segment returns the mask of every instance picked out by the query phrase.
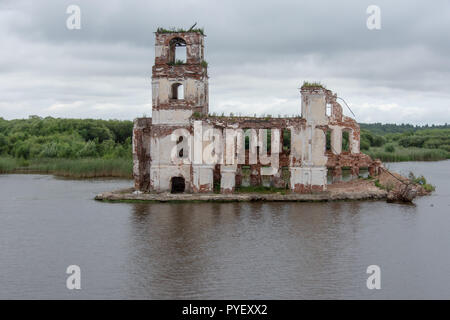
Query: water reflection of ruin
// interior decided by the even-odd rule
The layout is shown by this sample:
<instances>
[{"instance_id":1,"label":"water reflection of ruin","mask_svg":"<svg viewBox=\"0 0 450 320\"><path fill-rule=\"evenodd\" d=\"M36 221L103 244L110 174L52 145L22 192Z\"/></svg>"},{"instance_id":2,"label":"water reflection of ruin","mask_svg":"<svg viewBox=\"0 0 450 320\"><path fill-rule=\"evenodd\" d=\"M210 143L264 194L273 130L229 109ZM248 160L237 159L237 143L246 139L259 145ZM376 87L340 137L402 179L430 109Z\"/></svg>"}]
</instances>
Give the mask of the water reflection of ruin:
<instances>
[{"instance_id":1,"label":"water reflection of ruin","mask_svg":"<svg viewBox=\"0 0 450 320\"><path fill-rule=\"evenodd\" d=\"M301 117L283 118L231 117L209 116L209 106L207 64L204 59L204 35L200 32L157 32L152 80L152 118L140 118L135 120L133 138L134 172L136 190L156 192L212 192L216 187L223 193L233 193L237 187L247 184L254 186L265 185L289 189L293 192L301 193L327 190L327 171L332 172L333 182L341 180L343 168L349 168L352 176L357 177L361 168L368 168L369 174L376 175L381 163L360 152L360 130L356 120L343 115L342 107L337 101L337 95L319 85L309 85L301 87ZM206 162L199 150L203 151L209 147L217 158L215 163ZM186 61L177 60L176 53L179 48L185 49ZM264 128L271 130L267 138ZM199 142L193 137L201 137Z\"/></svg>"},{"instance_id":2,"label":"water reflection of ruin","mask_svg":"<svg viewBox=\"0 0 450 320\"><path fill-rule=\"evenodd\" d=\"M250 203L182 203L173 205L157 203L132 203L133 213L130 222L130 259L133 263L128 266L139 278L129 282L129 291L145 294L150 298L182 298L187 296L201 298L208 296L215 299L221 299L233 296L243 298L264 293L268 299L275 289L280 294L300 298L314 288L314 284L332 274L333 268L345 273L348 265L343 262L355 259L356 252L351 247L361 229L360 214L362 206L372 207L372 203L352 202L305 203L275 203L254 202ZM340 295L342 289L350 285L338 276L326 293ZM321 288L313 294L324 295ZM305 284L310 289L304 290Z\"/></svg>"}]
</instances>

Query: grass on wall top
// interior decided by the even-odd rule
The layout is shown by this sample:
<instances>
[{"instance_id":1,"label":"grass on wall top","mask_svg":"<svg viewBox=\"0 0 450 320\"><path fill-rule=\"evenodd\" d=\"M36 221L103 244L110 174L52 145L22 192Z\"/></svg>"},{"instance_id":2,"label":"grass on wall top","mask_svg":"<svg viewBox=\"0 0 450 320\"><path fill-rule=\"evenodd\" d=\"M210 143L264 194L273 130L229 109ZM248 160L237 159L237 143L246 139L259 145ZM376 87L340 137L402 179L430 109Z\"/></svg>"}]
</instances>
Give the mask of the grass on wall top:
<instances>
[{"instance_id":1,"label":"grass on wall top","mask_svg":"<svg viewBox=\"0 0 450 320\"><path fill-rule=\"evenodd\" d=\"M156 32L159 33L186 33L188 32L199 33L202 35L204 35L204 28L199 28L191 29L187 30L183 28L177 28L173 27L168 29L160 27L158 27Z\"/></svg>"}]
</instances>

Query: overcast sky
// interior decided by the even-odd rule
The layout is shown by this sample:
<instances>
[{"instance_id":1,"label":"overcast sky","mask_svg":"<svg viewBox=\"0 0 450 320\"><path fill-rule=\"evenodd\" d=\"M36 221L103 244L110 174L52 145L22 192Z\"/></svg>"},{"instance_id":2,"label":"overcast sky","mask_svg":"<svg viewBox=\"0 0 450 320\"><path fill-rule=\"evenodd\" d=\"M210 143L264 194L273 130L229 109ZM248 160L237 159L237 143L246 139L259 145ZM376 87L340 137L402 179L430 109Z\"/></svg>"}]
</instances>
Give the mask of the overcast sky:
<instances>
[{"instance_id":1,"label":"overcast sky","mask_svg":"<svg viewBox=\"0 0 450 320\"><path fill-rule=\"evenodd\" d=\"M181 1L117 0L41 0L37 1L0 0L0 118L25 118L29 115L84 118L131 119L145 115L151 116L151 69L154 58L154 32L158 26L188 28L195 22L206 30L206 59L209 65L210 111L218 113L290 115L300 113L300 95L298 89L304 80L320 81L347 101L359 122L431 124L450 123L450 0L424 1L301 1L185 0ZM75 4L81 8L81 30L70 30L66 28L67 6ZM373 3L381 8L381 30L368 30L366 9Z\"/></svg>"}]
</instances>

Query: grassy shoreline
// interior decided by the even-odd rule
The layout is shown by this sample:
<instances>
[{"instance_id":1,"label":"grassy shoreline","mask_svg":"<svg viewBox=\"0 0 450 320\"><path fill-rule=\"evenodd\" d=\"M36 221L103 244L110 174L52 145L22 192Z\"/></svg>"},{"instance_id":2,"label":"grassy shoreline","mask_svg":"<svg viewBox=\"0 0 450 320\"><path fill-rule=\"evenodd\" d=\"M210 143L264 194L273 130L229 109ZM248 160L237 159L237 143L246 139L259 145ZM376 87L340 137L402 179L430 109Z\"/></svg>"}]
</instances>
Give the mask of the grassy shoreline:
<instances>
[{"instance_id":1,"label":"grassy shoreline","mask_svg":"<svg viewBox=\"0 0 450 320\"><path fill-rule=\"evenodd\" d=\"M412 148L403 148L397 145L392 152L386 151L384 147L372 147L368 150L361 150L361 152L368 154L373 159L379 159L384 162L391 162L414 161L434 161L445 160L450 159L450 153L445 150L439 149Z\"/></svg>"},{"instance_id":2,"label":"grassy shoreline","mask_svg":"<svg viewBox=\"0 0 450 320\"><path fill-rule=\"evenodd\" d=\"M36 159L26 160L8 157L2 157L0 160L0 174L11 173L30 173L53 174L57 176L82 179L89 178L111 177L132 179L132 160L121 158L110 159L96 158L74 159Z\"/></svg>"},{"instance_id":3,"label":"grassy shoreline","mask_svg":"<svg viewBox=\"0 0 450 320\"><path fill-rule=\"evenodd\" d=\"M132 160L123 158L106 159L102 158L68 159L35 159L27 160L9 157L0 157L0 174L25 173L52 174L57 176L80 179L95 178L107 178L105 177L132 179ZM446 160L450 158L449 154L442 154L440 150L418 149L398 149L393 152L387 152L380 148L377 151L374 147L368 154L373 158L379 158L384 162L421 161L433 161ZM237 191L243 193L253 191L242 188Z\"/></svg>"}]
</instances>

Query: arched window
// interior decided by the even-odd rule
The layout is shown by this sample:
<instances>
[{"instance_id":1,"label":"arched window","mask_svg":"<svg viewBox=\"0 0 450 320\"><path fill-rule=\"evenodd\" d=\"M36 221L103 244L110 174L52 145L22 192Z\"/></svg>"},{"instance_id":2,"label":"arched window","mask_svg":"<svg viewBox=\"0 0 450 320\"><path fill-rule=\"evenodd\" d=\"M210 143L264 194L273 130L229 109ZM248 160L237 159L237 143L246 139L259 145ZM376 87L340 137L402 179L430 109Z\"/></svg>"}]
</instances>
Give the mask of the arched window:
<instances>
[{"instance_id":1,"label":"arched window","mask_svg":"<svg viewBox=\"0 0 450 320\"><path fill-rule=\"evenodd\" d=\"M186 42L182 38L176 37L178 38L175 38L170 41L169 60L169 64L182 64L186 63L187 58L186 47Z\"/></svg>"},{"instance_id":2,"label":"arched window","mask_svg":"<svg viewBox=\"0 0 450 320\"><path fill-rule=\"evenodd\" d=\"M171 99L184 99L184 88L182 84L180 83L173 83L171 89Z\"/></svg>"}]
</instances>

